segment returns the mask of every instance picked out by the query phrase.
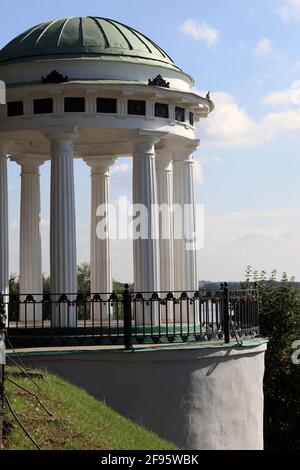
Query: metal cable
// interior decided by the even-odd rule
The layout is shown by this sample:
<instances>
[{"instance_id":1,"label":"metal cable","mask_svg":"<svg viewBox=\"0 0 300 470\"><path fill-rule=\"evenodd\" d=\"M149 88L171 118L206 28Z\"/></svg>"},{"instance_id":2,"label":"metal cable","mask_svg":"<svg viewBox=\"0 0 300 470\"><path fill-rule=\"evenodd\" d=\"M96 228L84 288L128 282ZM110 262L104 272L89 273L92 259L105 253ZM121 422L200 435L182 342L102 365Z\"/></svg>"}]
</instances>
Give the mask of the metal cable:
<instances>
[{"instance_id":1,"label":"metal cable","mask_svg":"<svg viewBox=\"0 0 300 470\"><path fill-rule=\"evenodd\" d=\"M46 412L49 416L53 417L53 414L50 412L48 410L41 401L38 396L29 390L27 389L15 382L11 379L7 377L6 376L6 380L10 382L24 391L29 394L33 396L38 402Z\"/></svg>"},{"instance_id":2,"label":"metal cable","mask_svg":"<svg viewBox=\"0 0 300 470\"><path fill-rule=\"evenodd\" d=\"M28 373L26 370L19 366L16 361L15 361L9 356L7 356L7 359L13 363L20 371L24 373L29 380L40 390L41 390L41 388L32 378Z\"/></svg>"},{"instance_id":3,"label":"metal cable","mask_svg":"<svg viewBox=\"0 0 300 470\"><path fill-rule=\"evenodd\" d=\"M9 344L9 345L18 359L23 368L26 370L28 369L25 365L17 352L10 341L7 335L6 336L6 340Z\"/></svg>"},{"instance_id":4,"label":"metal cable","mask_svg":"<svg viewBox=\"0 0 300 470\"><path fill-rule=\"evenodd\" d=\"M7 397L8 396L4 396L4 398L8 406L9 410L23 431L30 440L36 447L39 451L40 450L42 449L40 447L32 437L25 427L19 419L13 410Z\"/></svg>"}]
</instances>

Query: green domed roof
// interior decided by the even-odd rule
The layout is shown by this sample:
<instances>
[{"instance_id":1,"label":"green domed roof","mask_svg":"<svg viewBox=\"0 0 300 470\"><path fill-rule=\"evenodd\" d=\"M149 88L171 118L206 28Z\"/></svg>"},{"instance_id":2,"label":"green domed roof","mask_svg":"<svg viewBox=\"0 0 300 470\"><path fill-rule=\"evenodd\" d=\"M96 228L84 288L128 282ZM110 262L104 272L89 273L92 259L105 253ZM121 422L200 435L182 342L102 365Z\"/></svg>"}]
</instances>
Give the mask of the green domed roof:
<instances>
[{"instance_id":1,"label":"green domed roof","mask_svg":"<svg viewBox=\"0 0 300 470\"><path fill-rule=\"evenodd\" d=\"M140 61L156 61L174 66L172 59L158 46L145 36L135 30L116 21L98 17L70 17L46 22L31 28L14 39L0 51L0 63L11 61L25 61L39 59L78 57L94 57L109 56L113 59L114 57L135 58Z\"/></svg>"}]
</instances>

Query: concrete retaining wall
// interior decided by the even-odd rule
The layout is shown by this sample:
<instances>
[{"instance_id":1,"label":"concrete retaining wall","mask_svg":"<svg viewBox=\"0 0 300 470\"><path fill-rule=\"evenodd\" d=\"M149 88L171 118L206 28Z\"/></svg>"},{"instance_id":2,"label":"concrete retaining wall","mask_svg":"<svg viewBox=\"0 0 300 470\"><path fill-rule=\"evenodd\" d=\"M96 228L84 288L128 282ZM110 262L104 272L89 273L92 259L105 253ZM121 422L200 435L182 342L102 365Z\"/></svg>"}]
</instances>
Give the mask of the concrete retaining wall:
<instances>
[{"instance_id":1,"label":"concrete retaining wall","mask_svg":"<svg viewBox=\"0 0 300 470\"><path fill-rule=\"evenodd\" d=\"M133 353L103 350L46 352L24 355L22 359L32 366L44 368L84 388L99 399L104 401L117 411L176 443L181 449L263 449L263 388L265 341L245 342L243 347L234 346L204 347L176 347L142 350L138 350Z\"/></svg>"}]
</instances>

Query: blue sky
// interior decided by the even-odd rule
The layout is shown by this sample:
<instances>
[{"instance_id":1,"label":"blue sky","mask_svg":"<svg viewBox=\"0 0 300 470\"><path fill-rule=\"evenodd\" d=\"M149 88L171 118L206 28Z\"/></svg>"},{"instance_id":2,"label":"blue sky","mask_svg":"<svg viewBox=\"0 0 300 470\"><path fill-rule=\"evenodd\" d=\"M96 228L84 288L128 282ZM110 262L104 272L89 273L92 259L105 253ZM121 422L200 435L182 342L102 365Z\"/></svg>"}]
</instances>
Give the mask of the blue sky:
<instances>
[{"instance_id":1,"label":"blue sky","mask_svg":"<svg viewBox=\"0 0 300 470\"><path fill-rule=\"evenodd\" d=\"M0 47L4 46L10 39L30 27L43 21L59 17L95 15L113 18L140 30L167 51L177 65L193 76L197 90L210 91L216 106L214 113L199 125L197 133L202 145L196 155L198 163L196 194L197 202L205 204L205 244L199 255L199 279L241 279L247 263L269 272L275 268L300 278L300 184L300 90L300 0L194 0L187 3L177 0L143 2L134 0L108 2L67 0L48 2L28 0L1 4ZM89 199L89 170L78 160L75 165L77 184L78 261L88 260L89 221L86 209ZM11 271L18 272L19 168L14 164L9 164L10 211ZM48 270L49 163L42 168L42 224L44 261L44 271ZM113 171L111 182L113 200L121 194L130 195L131 161L123 159ZM124 254L124 245L114 245L113 272L115 278L125 282L131 275L128 266L131 262L130 249L120 264L120 254Z\"/></svg>"}]
</instances>

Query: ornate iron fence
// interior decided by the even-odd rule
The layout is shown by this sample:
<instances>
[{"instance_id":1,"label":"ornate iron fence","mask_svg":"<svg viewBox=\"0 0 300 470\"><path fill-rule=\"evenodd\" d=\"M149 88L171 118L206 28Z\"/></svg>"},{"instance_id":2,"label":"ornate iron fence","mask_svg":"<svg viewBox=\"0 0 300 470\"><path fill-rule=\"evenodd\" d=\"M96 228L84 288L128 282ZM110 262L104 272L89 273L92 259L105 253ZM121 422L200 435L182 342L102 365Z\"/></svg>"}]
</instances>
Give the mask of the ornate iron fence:
<instances>
[{"instance_id":1,"label":"ornate iron fence","mask_svg":"<svg viewBox=\"0 0 300 470\"><path fill-rule=\"evenodd\" d=\"M123 292L96 294L86 293L57 295L57 294L2 295L0 301L9 313L8 317L7 332L10 341L14 347L24 347L64 345L124 345L126 350L131 350L134 344L209 342L213 341L229 343L232 339L237 341L259 335L259 296L257 288L242 290L230 290L226 283L218 290L201 289L195 292L131 292L127 284Z\"/></svg>"}]
</instances>

